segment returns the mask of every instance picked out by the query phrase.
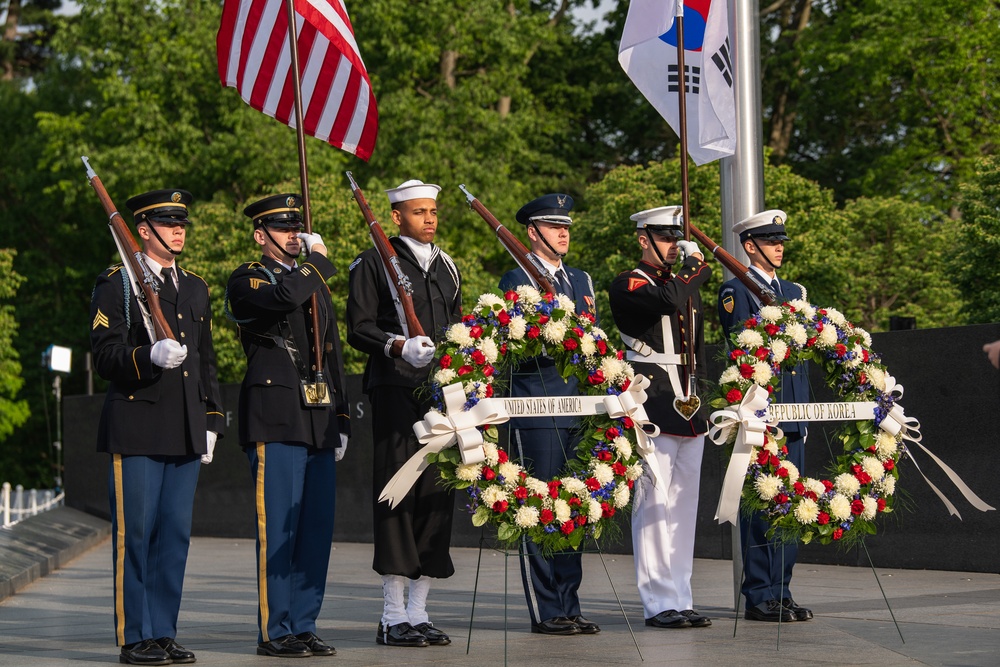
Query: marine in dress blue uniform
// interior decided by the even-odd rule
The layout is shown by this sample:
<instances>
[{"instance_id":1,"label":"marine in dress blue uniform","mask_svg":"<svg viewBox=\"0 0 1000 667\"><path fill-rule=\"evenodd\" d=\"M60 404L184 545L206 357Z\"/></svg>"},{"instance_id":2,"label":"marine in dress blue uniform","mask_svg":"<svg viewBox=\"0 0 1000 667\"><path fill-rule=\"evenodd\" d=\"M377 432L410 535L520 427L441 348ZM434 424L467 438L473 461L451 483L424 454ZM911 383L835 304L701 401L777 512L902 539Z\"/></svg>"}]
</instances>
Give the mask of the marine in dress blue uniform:
<instances>
[{"instance_id":1,"label":"marine in dress blue uniform","mask_svg":"<svg viewBox=\"0 0 1000 667\"><path fill-rule=\"evenodd\" d=\"M336 463L344 454L350 430L341 340L327 282L336 271L319 234L302 234L301 198L293 193L267 197L245 208L244 213L252 219L254 240L264 251L260 260L243 264L231 274L227 288L227 302L247 359L247 369L240 390L240 443L247 455L255 488L257 526L258 654L281 657L330 656L336 651L316 635L316 623L324 597L334 524ZM318 351L313 338L313 294L320 331ZM322 360L322 378L315 376L318 358ZM307 258L299 260L301 246L306 246Z\"/></svg>"},{"instance_id":2,"label":"marine in dress blue uniform","mask_svg":"<svg viewBox=\"0 0 1000 667\"><path fill-rule=\"evenodd\" d=\"M175 259L184 249L191 195L184 190L157 190L128 199L144 251L143 260L160 285L159 298L162 311L177 340L153 341L145 325L134 288L121 265L111 267L98 277L91 302L91 341L95 367L102 378L110 381L98 432L98 451L111 453L109 487L113 539L114 619L117 644L122 647L120 661L131 664L193 663L196 656L176 643L175 637L190 536L194 496L202 455L209 459L216 437L223 432L224 421L211 336L211 312L208 287L202 278L179 266Z\"/></svg>"},{"instance_id":3,"label":"marine in dress blue uniform","mask_svg":"<svg viewBox=\"0 0 1000 667\"><path fill-rule=\"evenodd\" d=\"M699 288L711 277L711 269L694 243L683 239L683 209L677 205L641 211L630 218L636 222L638 244L642 249L642 259L636 268L617 275L609 290L610 306L636 374L646 375L650 382L644 407L650 420L660 428L660 434L653 439L655 454L645 460L644 472L636 484L631 525L638 586L647 626L662 628L708 627L712 620L694 610L691 582L701 466L707 424L703 411L682 413L675 408L675 399L691 401L691 374L688 358L688 331L694 326L695 382L703 384L706 376L703 342L703 311ZM694 322L686 309L690 299ZM674 273L682 249L684 257Z\"/></svg>"},{"instance_id":4,"label":"marine in dress blue uniform","mask_svg":"<svg viewBox=\"0 0 1000 667\"><path fill-rule=\"evenodd\" d=\"M781 622L810 620L813 615L811 611L794 603L789 587L797 554L797 545L769 541L765 535L769 525L760 515L749 518L740 513L740 528L745 546L744 576L741 588L746 600L745 617L750 620ZM782 265L784 244L788 239L785 226L786 214L779 210L767 210L739 222L733 228L750 260L750 269L763 285L770 287L780 302L806 298L806 291L801 285L779 278L775 273ZM721 285L718 305L720 321L727 339L742 330L742 323L758 312L762 304L753 292L736 278ZM809 384L806 364L799 364L792 371L782 371L779 388L772 401L790 403L809 402ZM804 470L804 444L807 433L806 422L782 422L780 426L786 436L787 458L800 470Z\"/></svg>"},{"instance_id":5,"label":"marine in dress blue uniform","mask_svg":"<svg viewBox=\"0 0 1000 667\"><path fill-rule=\"evenodd\" d=\"M414 309L425 337L406 331L379 255L374 247L364 252L351 264L347 313L350 345L368 355L363 381L372 409L374 456L373 484L374 544L373 569L383 578L383 612L376 634L376 642L387 646L418 647L449 645L449 636L432 624L425 606L433 578L449 578L454 572L450 551L454 497L438 484L436 465L424 471L395 509L377 499L386 483L420 447L412 428L431 407L430 401L416 397L415 392L425 383L436 344L448 326L461 320L461 277L451 258L433 243L438 223L436 198L441 187L414 179L387 191L399 236L390 238L401 268L411 282Z\"/></svg>"},{"instance_id":6,"label":"marine in dress blue uniform","mask_svg":"<svg viewBox=\"0 0 1000 667\"><path fill-rule=\"evenodd\" d=\"M583 578L582 554L576 551L560 553L545 559L533 541L525 541L522 546L522 576L533 632L557 635L594 634L600 631L599 626L581 615L578 590ZM590 276L584 271L565 265L561 260L568 253L573 199L567 194L548 194L525 204L516 214L517 222L526 225L531 251L552 276L555 289L574 300L577 311L597 315L594 291ZM576 435L577 419L570 417L552 418L514 418L508 423L516 455L540 479L549 479L559 474L569 458L576 458ZM561 377L552 359L544 356L524 361L511 375L510 396L569 396L578 394L576 377L565 380ZM505 292L524 285L537 287L522 268L506 272L498 285ZM532 604L532 591L537 608Z\"/></svg>"}]
</instances>

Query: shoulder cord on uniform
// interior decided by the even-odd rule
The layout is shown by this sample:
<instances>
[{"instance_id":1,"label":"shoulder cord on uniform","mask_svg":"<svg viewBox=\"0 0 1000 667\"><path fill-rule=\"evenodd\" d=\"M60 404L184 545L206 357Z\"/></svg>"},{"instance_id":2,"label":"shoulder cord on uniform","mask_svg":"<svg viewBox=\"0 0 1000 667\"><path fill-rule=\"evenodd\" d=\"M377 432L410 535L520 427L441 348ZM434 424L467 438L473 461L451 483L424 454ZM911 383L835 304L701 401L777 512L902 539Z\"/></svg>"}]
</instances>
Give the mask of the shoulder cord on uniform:
<instances>
[{"instance_id":1,"label":"shoulder cord on uniform","mask_svg":"<svg viewBox=\"0 0 1000 667\"><path fill-rule=\"evenodd\" d=\"M224 297L224 314L229 320L239 325L240 324L251 322L258 318L250 318L242 320L235 318L229 306L229 295L228 284L226 290ZM258 266L253 268L256 270L260 270L267 276L271 284L274 285L277 283L276 279L273 273L264 266Z\"/></svg>"},{"instance_id":2,"label":"shoulder cord on uniform","mask_svg":"<svg viewBox=\"0 0 1000 667\"><path fill-rule=\"evenodd\" d=\"M123 288L124 302L124 312L126 324L126 330L131 329L130 318L130 281L127 276L125 271L121 271Z\"/></svg>"},{"instance_id":3,"label":"shoulder cord on uniform","mask_svg":"<svg viewBox=\"0 0 1000 667\"><path fill-rule=\"evenodd\" d=\"M458 270L450 256L441 250L440 257L443 260L451 275L455 286L455 292L453 298L458 295L460 288L460 278Z\"/></svg>"}]
</instances>

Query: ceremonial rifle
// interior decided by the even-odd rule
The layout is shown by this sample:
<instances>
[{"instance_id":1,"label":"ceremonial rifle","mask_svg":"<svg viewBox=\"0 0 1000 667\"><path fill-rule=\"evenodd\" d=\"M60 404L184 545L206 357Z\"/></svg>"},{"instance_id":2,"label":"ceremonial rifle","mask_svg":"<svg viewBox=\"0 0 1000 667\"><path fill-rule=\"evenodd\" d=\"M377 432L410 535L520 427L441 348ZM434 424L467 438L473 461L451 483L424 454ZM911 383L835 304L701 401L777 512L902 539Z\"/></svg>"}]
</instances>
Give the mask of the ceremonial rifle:
<instances>
[{"instance_id":1,"label":"ceremonial rifle","mask_svg":"<svg viewBox=\"0 0 1000 667\"><path fill-rule=\"evenodd\" d=\"M548 271L535 256L531 254L515 235L503 226L484 205L467 190L464 184L458 186L466 196L469 206L483 218L495 232L498 239L521 269L534 281L543 292L557 293L554 287L554 279Z\"/></svg>"},{"instance_id":2,"label":"ceremonial rifle","mask_svg":"<svg viewBox=\"0 0 1000 667\"><path fill-rule=\"evenodd\" d=\"M778 302L777 295L767 286L760 283L754 276L753 272L731 254L715 242L697 227L693 223L689 223L690 233L709 249L710 253L754 293L763 305L772 305Z\"/></svg>"},{"instance_id":3,"label":"ceremonial rifle","mask_svg":"<svg viewBox=\"0 0 1000 667\"><path fill-rule=\"evenodd\" d=\"M126 275L136 295L146 328L152 342L165 339L177 340L163 314L158 297L159 283L154 277L146 262L142 259L142 252L125 222L96 173L89 164L89 157L81 157L86 170L89 182L94 189L108 217L108 222L115 244L122 259Z\"/></svg>"},{"instance_id":4,"label":"ceremonial rifle","mask_svg":"<svg viewBox=\"0 0 1000 667\"><path fill-rule=\"evenodd\" d=\"M381 259L400 319L404 327L404 333L407 337L426 336L415 312L412 297L413 288L408 276L403 272L399 264L398 256L371 210L360 188L354 179L351 171L346 171L354 197L367 223L371 239Z\"/></svg>"}]
</instances>

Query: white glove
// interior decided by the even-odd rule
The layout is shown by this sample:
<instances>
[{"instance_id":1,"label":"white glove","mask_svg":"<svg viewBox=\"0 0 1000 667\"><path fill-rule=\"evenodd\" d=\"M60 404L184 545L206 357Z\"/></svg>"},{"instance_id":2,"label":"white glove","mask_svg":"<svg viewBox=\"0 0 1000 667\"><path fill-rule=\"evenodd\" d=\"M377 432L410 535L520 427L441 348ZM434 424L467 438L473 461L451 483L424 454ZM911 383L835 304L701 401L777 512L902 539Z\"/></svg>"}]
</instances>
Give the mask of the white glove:
<instances>
[{"instance_id":1,"label":"white glove","mask_svg":"<svg viewBox=\"0 0 1000 667\"><path fill-rule=\"evenodd\" d=\"M210 431L206 431L207 441L207 453L201 456L201 464L210 464L213 459L215 446L218 436L217 432Z\"/></svg>"},{"instance_id":2,"label":"white glove","mask_svg":"<svg viewBox=\"0 0 1000 667\"><path fill-rule=\"evenodd\" d=\"M325 247L325 244L319 234L301 232L296 236L303 242L303 246L307 252L313 252L314 247L319 246Z\"/></svg>"},{"instance_id":3,"label":"white glove","mask_svg":"<svg viewBox=\"0 0 1000 667\"><path fill-rule=\"evenodd\" d=\"M679 240L677 243L678 248L683 253L684 257L691 257L695 255L699 255L703 256L697 244L693 241Z\"/></svg>"},{"instance_id":4,"label":"white glove","mask_svg":"<svg viewBox=\"0 0 1000 667\"><path fill-rule=\"evenodd\" d=\"M344 456L345 455L348 443L348 435L341 433L340 436L341 445L335 448L335 461L341 461Z\"/></svg>"},{"instance_id":5,"label":"white glove","mask_svg":"<svg viewBox=\"0 0 1000 667\"><path fill-rule=\"evenodd\" d=\"M153 344L150 355L151 361L158 366L165 369L172 369L181 365L187 356L187 349L186 345L182 346L177 341L170 339L163 339Z\"/></svg>"},{"instance_id":6,"label":"white glove","mask_svg":"<svg viewBox=\"0 0 1000 667\"><path fill-rule=\"evenodd\" d=\"M434 357L436 349L433 342L429 337L423 336L418 336L412 338L406 339L403 345L401 353L402 358L416 368L422 368L430 364Z\"/></svg>"}]
</instances>

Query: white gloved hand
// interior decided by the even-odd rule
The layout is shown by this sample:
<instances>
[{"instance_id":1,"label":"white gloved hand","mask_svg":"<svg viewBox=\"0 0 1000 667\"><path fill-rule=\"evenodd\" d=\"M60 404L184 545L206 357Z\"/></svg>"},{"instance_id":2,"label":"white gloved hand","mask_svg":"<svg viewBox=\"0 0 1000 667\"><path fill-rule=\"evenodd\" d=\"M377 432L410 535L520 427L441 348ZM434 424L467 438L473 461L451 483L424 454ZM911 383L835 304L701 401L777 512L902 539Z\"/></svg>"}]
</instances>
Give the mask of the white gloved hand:
<instances>
[{"instance_id":1,"label":"white gloved hand","mask_svg":"<svg viewBox=\"0 0 1000 667\"><path fill-rule=\"evenodd\" d=\"M340 462L345 454L347 449L348 441L348 435L341 433L340 436L340 445L335 448L335 461Z\"/></svg>"},{"instance_id":2,"label":"white gloved hand","mask_svg":"<svg viewBox=\"0 0 1000 667\"><path fill-rule=\"evenodd\" d=\"M158 366L165 369L172 369L181 365L187 356L187 349L186 345L182 346L177 341L170 339L163 339L153 344L150 354L151 361Z\"/></svg>"},{"instance_id":3,"label":"white gloved hand","mask_svg":"<svg viewBox=\"0 0 1000 667\"><path fill-rule=\"evenodd\" d=\"M683 254L685 258L698 255L700 260L704 258L697 244L693 241L679 240L677 243L678 248Z\"/></svg>"},{"instance_id":4,"label":"white gloved hand","mask_svg":"<svg viewBox=\"0 0 1000 667\"><path fill-rule=\"evenodd\" d=\"M210 464L213 459L215 446L218 436L217 432L210 431L206 431L207 443L207 453L201 456L201 464Z\"/></svg>"},{"instance_id":5,"label":"white gloved hand","mask_svg":"<svg viewBox=\"0 0 1000 667\"><path fill-rule=\"evenodd\" d=\"M319 234L315 233L309 233L301 232L296 236L301 240L306 251L310 253L313 252L314 248L318 246L326 246Z\"/></svg>"},{"instance_id":6,"label":"white gloved hand","mask_svg":"<svg viewBox=\"0 0 1000 667\"><path fill-rule=\"evenodd\" d=\"M436 351L434 343L429 337L423 336L417 336L404 341L401 353L402 358L416 368L422 368L428 365L433 359Z\"/></svg>"}]
</instances>

